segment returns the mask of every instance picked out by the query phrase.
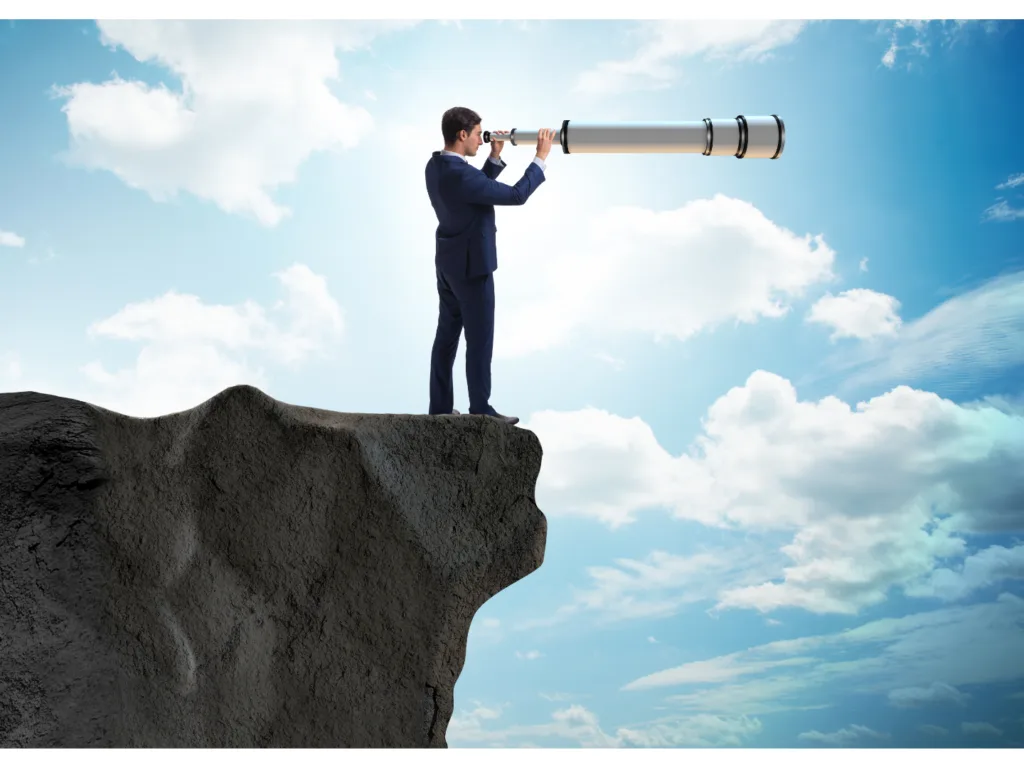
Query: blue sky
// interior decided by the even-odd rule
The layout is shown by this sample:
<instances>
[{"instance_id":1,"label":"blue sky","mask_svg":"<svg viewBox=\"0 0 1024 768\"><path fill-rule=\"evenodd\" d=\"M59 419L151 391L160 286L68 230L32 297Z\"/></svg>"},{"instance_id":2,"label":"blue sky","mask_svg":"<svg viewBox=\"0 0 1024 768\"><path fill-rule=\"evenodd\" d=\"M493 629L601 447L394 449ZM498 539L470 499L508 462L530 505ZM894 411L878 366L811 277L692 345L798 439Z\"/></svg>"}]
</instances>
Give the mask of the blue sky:
<instances>
[{"instance_id":1,"label":"blue sky","mask_svg":"<svg viewBox=\"0 0 1024 768\"><path fill-rule=\"evenodd\" d=\"M449 733L450 746L1019 746L1024 744L1024 543L1024 146L1012 136L1024 106L1013 94L1024 73L1023 23L474 21L181 24L16 21L0 28L0 391L34 390L78 398L133 415L150 416L190 408L231 384L249 383L286 402L354 412L424 413L435 308L432 213L423 186L423 164L441 143L440 116L451 105L476 108L488 128L559 127L562 120L683 120L777 113L787 122L787 150L779 162L714 157L550 154L546 184L521 208L500 209L493 405L539 435L546 451L536 499L550 521L546 562L539 571L490 600L474 621ZM531 148L506 146L503 181L514 183L532 157ZM467 408L462 351L456 361L456 408Z\"/></svg>"}]
</instances>

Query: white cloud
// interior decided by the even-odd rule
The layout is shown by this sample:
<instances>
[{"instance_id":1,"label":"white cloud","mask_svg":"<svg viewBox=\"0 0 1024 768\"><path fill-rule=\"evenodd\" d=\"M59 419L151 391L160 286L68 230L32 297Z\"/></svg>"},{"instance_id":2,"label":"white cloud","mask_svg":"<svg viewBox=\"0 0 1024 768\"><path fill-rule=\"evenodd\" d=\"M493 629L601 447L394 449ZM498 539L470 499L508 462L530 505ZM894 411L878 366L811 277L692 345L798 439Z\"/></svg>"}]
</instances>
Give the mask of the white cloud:
<instances>
[{"instance_id":1,"label":"white cloud","mask_svg":"<svg viewBox=\"0 0 1024 768\"><path fill-rule=\"evenodd\" d=\"M971 697L954 687L940 681L936 681L928 686L921 686L902 688L891 691L888 696L890 704L899 708L916 708L931 704L941 704L950 703L962 706L967 704Z\"/></svg>"},{"instance_id":2,"label":"white cloud","mask_svg":"<svg viewBox=\"0 0 1024 768\"><path fill-rule=\"evenodd\" d=\"M586 698L583 696L560 692L548 693L542 692L538 694L540 698L550 702L565 702L580 698Z\"/></svg>"},{"instance_id":3,"label":"white cloud","mask_svg":"<svg viewBox=\"0 0 1024 768\"><path fill-rule=\"evenodd\" d=\"M881 61L887 67L891 69L895 64L898 47L894 38L893 41L883 55Z\"/></svg>"},{"instance_id":4,"label":"white cloud","mask_svg":"<svg viewBox=\"0 0 1024 768\"><path fill-rule=\"evenodd\" d=\"M881 33L889 38L889 46L881 58L881 63L889 69L895 68L898 59L907 59L906 68L912 68L914 59L906 57L907 53L920 57L928 57L932 47L950 47L964 40L973 29L979 28L988 35L995 32L1000 28L996 21L962 20L916 20L899 20L883 23L880 28Z\"/></svg>"},{"instance_id":5,"label":"white cloud","mask_svg":"<svg viewBox=\"0 0 1024 768\"><path fill-rule=\"evenodd\" d=\"M942 727L929 724L926 724L919 726L918 730L926 735L938 737L944 737L948 735L948 730Z\"/></svg>"},{"instance_id":6,"label":"white cloud","mask_svg":"<svg viewBox=\"0 0 1024 768\"><path fill-rule=\"evenodd\" d=\"M594 714L580 705L573 705L567 708L555 711L549 723L531 726L519 725L488 729L485 723L499 718L502 710L479 707L465 714L453 715L446 733L449 745L484 743L504 746L524 746L508 741L542 738L549 738L588 748L621 746L619 740L605 733L600 727Z\"/></svg>"},{"instance_id":7,"label":"white cloud","mask_svg":"<svg viewBox=\"0 0 1024 768\"><path fill-rule=\"evenodd\" d=\"M1003 198L1000 198L983 212L982 220L989 222L1011 222L1024 218L1024 208L1014 207ZM1024 183L1024 173L1017 173L1008 177L1006 181L1000 183L994 187L998 190L1014 189Z\"/></svg>"},{"instance_id":8,"label":"white cloud","mask_svg":"<svg viewBox=\"0 0 1024 768\"><path fill-rule=\"evenodd\" d=\"M345 104L333 95L328 85L341 76L336 51L363 48L377 35L407 25L401 22L177 21L100 21L102 43L124 49L139 61L158 65L181 81L177 88L114 77L102 83L79 82L55 91L63 100L71 142L70 158L83 166L109 170L129 186L147 191L155 200L165 200L182 191L213 202L226 212L251 215L266 225L275 225L290 212L270 196L277 187L294 181L300 165L314 152L352 148L372 132L374 122L365 108Z\"/></svg>"},{"instance_id":9,"label":"white cloud","mask_svg":"<svg viewBox=\"0 0 1024 768\"><path fill-rule=\"evenodd\" d=\"M0 355L0 386L6 387L16 385L18 381L22 378L23 371L19 355L14 352L5 352Z\"/></svg>"},{"instance_id":10,"label":"white cloud","mask_svg":"<svg viewBox=\"0 0 1024 768\"><path fill-rule=\"evenodd\" d=\"M1006 222L1015 221L1019 219L1024 219L1024 208L1016 208L1012 206L1004 200L999 200L984 211L983 216L983 221L991 221Z\"/></svg>"},{"instance_id":11,"label":"white cloud","mask_svg":"<svg viewBox=\"0 0 1024 768\"><path fill-rule=\"evenodd\" d=\"M889 739L889 734L878 732L865 726L855 724L831 733L823 733L816 730L800 733L798 739L832 746L844 746L868 739L877 740Z\"/></svg>"},{"instance_id":12,"label":"white cloud","mask_svg":"<svg viewBox=\"0 0 1024 768\"><path fill-rule=\"evenodd\" d=\"M590 569L595 588L580 594L562 613L590 609L621 617L669 615L688 601L706 599L717 590L720 608L754 608L765 612L788 605L816 612L852 613L885 600L890 588L925 591L932 570L970 554L962 534L1016 529L1022 522L1019 500L1024 490L1024 477L1014 470L1024 461L1024 415L986 405L961 406L932 394L903 386L852 407L835 397L802 402L788 380L759 370L711 405L692 450L677 457L663 449L647 423L590 408L570 413L540 412L523 425L536 433L545 447L545 465L538 480L537 499L549 515L583 515L614 528L630 523L645 509L669 509L675 517L765 535L794 536L778 553L790 561L788 568L764 555L759 562L727 552L705 552L686 558L658 552L646 565L624 561L621 569ZM997 557L991 567L969 564L958 595L1012 575Z\"/></svg>"},{"instance_id":13,"label":"white cloud","mask_svg":"<svg viewBox=\"0 0 1024 768\"><path fill-rule=\"evenodd\" d=\"M757 660L745 659L742 654L733 654L702 661L694 662L637 679L622 688L625 690L638 690L673 685L682 685L700 683L721 683L743 677L761 674L774 668L806 665L817 661L812 658L761 659Z\"/></svg>"},{"instance_id":14,"label":"white cloud","mask_svg":"<svg viewBox=\"0 0 1024 768\"><path fill-rule=\"evenodd\" d=\"M474 710L453 716L447 732L448 743L453 746L485 744L501 747L523 747L534 744L538 740L546 740L560 746L568 745L586 748L663 747L705 747L740 746L761 732L762 726L759 720L742 717L727 717L716 715L698 715L669 717L634 726L618 728L613 735L603 729L596 714L578 703L553 712L549 722L531 725L516 724L503 727L487 727L502 716L504 709L489 709L478 704Z\"/></svg>"},{"instance_id":15,"label":"white cloud","mask_svg":"<svg viewBox=\"0 0 1024 768\"><path fill-rule=\"evenodd\" d=\"M656 748L687 747L738 747L743 746L762 731L762 725L759 719L706 714L699 714L693 716L668 718L636 728L620 728L617 732L621 739L629 746Z\"/></svg>"},{"instance_id":16,"label":"white cloud","mask_svg":"<svg viewBox=\"0 0 1024 768\"><path fill-rule=\"evenodd\" d=\"M846 338L868 339L878 336L894 336L902 324L898 312L901 303L892 296L867 289L851 289L834 296L830 293L818 300L811 308L807 318L808 322L823 324L832 327L831 340Z\"/></svg>"},{"instance_id":17,"label":"white cloud","mask_svg":"<svg viewBox=\"0 0 1024 768\"><path fill-rule=\"evenodd\" d=\"M48 248L45 257L33 256L29 257L29 264L35 265L48 262L53 260L56 258L56 254L52 248Z\"/></svg>"},{"instance_id":18,"label":"white cloud","mask_svg":"<svg viewBox=\"0 0 1024 768\"><path fill-rule=\"evenodd\" d=\"M572 601L557 609L553 615L524 622L517 627L521 629L552 625L581 615L594 616L600 624L644 618L661 618L675 615L686 605L714 599L720 591L731 586L742 585L776 571L781 566L775 553L751 546L741 550L704 552L684 557L656 550L641 561L621 557L615 560L615 566L591 566L585 571L593 584L587 589L573 589ZM774 570L766 564L765 560L774 565Z\"/></svg>"},{"instance_id":19,"label":"white cloud","mask_svg":"<svg viewBox=\"0 0 1024 768\"><path fill-rule=\"evenodd\" d=\"M578 77L575 90L583 93L606 96L644 89L661 89L670 86L679 74L672 64L677 59L702 55L708 60L759 61L769 57L772 51L793 43L807 24L803 21L695 20L663 20L641 23L636 32L643 41L632 59L601 61L595 68L585 71Z\"/></svg>"},{"instance_id":20,"label":"white cloud","mask_svg":"<svg viewBox=\"0 0 1024 768\"><path fill-rule=\"evenodd\" d=\"M913 585L906 590L908 595L916 597L935 597L947 600L959 600L981 589L1013 580L1024 580L1024 544L1009 548L997 545L993 545L967 557L955 567L937 568L918 584Z\"/></svg>"},{"instance_id":21,"label":"white cloud","mask_svg":"<svg viewBox=\"0 0 1024 768\"><path fill-rule=\"evenodd\" d=\"M996 189L1011 189L1024 184L1024 173L1018 173L1010 176L1006 181L1001 183L996 186Z\"/></svg>"},{"instance_id":22,"label":"white cloud","mask_svg":"<svg viewBox=\"0 0 1024 768\"><path fill-rule=\"evenodd\" d=\"M25 239L15 233L2 230L0 230L0 246L9 247L15 247L19 248L25 245Z\"/></svg>"},{"instance_id":23,"label":"white cloud","mask_svg":"<svg viewBox=\"0 0 1024 768\"><path fill-rule=\"evenodd\" d=\"M601 352L594 355L596 358L606 363L611 367L620 372L625 366L625 361L620 358L615 357L607 353Z\"/></svg>"},{"instance_id":24,"label":"white cloud","mask_svg":"<svg viewBox=\"0 0 1024 768\"><path fill-rule=\"evenodd\" d=\"M451 745L460 741L472 741L479 740L479 736L485 733L485 722L500 719L502 708L489 708L477 702L472 710L454 713L450 719L446 732L446 741Z\"/></svg>"},{"instance_id":25,"label":"white cloud","mask_svg":"<svg viewBox=\"0 0 1024 768\"><path fill-rule=\"evenodd\" d=\"M534 661L542 657L542 653L536 650L533 650L525 652L516 651L515 655L517 659L528 661Z\"/></svg>"},{"instance_id":26,"label":"white cloud","mask_svg":"<svg viewBox=\"0 0 1024 768\"><path fill-rule=\"evenodd\" d=\"M847 387L914 382L925 376L943 376L950 386L975 387L997 373L1024 364L1024 271L995 278L966 293L953 297L917 319L904 323L893 338L874 338L857 350L845 350L842 356L833 356L826 364L831 370L844 373Z\"/></svg>"},{"instance_id":27,"label":"white cloud","mask_svg":"<svg viewBox=\"0 0 1024 768\"><path fill-rule=\"evenodd\" d=\"M205 304L199 297L171 291L157 298L127 305L113 315L90 325L89 336L137 342L144 344L133 366L110 372L96 360L83 368L94 389L82 398L128 415L152 416L191 408L228 387L245 382L266 389L267 383L263 367L252 368L246 354L254 354L269 365L294 365L315 354L325 355L344 330L342 311L328 291L324 279L299 263L275 274L286 294L269 312L252 300L236 306Z\"/></svg>"},{"instance_id":28,"label":"white cloud","mask_svg":"<svg viewBox=\"0 0 1024 768\"><path fill-rule=\"evenodd\" d=\"M561 345L579 330L595 331L606 338L617 333L645 334L657 339L684 339L725 323L753 323L762 318L781 318L790 311L790 302L803 296L809 287L832 280L835 254L820 235L799 236L770 220L750 203L716 194L713 198L693 201L675 210L655 211L634 207L616 207L603 211L574 232L587 233L555 246L549 240L538 250L538 235L527 229L513 229L502 248L519 254L542 254L517 259L517 269L530 276L528 284L513 287L507 306L496 319L495 357L508 358Z\"/></svg>"},{"instance_id":29,"label":"white cloud","mask_svg":"<svg viewBox=\"0 0 1024 768\"><path fill-rule=\"evenodd\" d=\"M691 462L686 457L674 457L662 448L649 425L638 417L626 418L590 407L572 412L543 411L532 414L524 427L536 433L544 446L545 460L538 482L537 493L542 505L550 514L579 516L598 520L614 528L633 522L637 513L642 509L670 504L685 493L687 481L696 479Z\"/></svg>"},{"instance_id":30,"label":"white cloud","mask_svg":"<svg viewBox=\"0 0 1024 768\"><path fill-rule=\"evenodd\" d=\"M859 265L859 270L863 272L868 272L868 265L869 261L868 257L865 257L860 260Z\"/></svg>"},{"instance_id":31,"label":"white cloud","mask_svg":"<svg viewBox=\"0 0 1024 768\"><path fill-rule=\"evenodd\" d=\"M919 688L932 690L936 680L954 689L1024 679L1024 657L1019 652L1019 639L1024 629L1024 599L1005 593L994 602L946 608L894 618L879 619L835 634L810 636L772 642L720 657L692 662L651 674L625 685L625 689L660 687L670 692L667 701L685 711L751 716L787 710L815 708L831 705L836 690L886 699L893 690ZM744 670L743 676L725 674L730 670Z\"/></svg>"},{"instance_id":32,"label":"white cloud","mask_svg":"<svg viewBox=\"0 0 1024 768\"><path fill-rule=\"evenodd\" d=\"M502 622L498 618L488 617L490 618L476 619L471 625L468 640L471 648L481 644L489 646L495 645L503 641L505 635Z\"/></svg>"},{"instance_id":33,"label":"white cloud","mask_svg":"<svg viewBox=\"0 0 1024 768\"><path fill-rule=\"evenodd\" d=\"M961 722L961 728L962 732L967 735L994 736L1001 736L1004 732L991 724L986 722Z\"/></svg>"}]
</instances>

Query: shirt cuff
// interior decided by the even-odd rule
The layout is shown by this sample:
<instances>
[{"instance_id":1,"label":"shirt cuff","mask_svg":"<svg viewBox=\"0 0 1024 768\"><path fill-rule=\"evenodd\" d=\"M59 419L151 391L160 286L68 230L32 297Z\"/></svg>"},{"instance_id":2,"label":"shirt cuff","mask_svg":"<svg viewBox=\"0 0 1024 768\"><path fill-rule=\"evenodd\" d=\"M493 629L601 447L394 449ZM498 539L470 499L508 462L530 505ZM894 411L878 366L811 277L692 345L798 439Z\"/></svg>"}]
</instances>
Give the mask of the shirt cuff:
<instances>
[{"instance_id":1,"label":"shirt cuff","mask_svg":"<svg viewBox=\"0 0 1024 768\"><path fill-rule=\"evenodd\" d=\"M541 168L542 171L546 171L546 165L542 159L536 155L532 162L536 164Z\"/></svg>"}]
</instances>

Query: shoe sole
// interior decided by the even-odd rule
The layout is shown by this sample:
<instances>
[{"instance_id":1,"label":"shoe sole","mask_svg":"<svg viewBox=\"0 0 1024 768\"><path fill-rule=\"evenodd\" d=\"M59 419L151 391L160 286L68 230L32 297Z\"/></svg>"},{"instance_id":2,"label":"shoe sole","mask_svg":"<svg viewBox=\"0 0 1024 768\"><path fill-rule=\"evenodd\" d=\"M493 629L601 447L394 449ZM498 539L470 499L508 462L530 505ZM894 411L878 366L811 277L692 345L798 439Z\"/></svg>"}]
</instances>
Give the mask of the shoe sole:
<instances>
[{"instance_id":1,"label":"shoe sole","mask_svg":"<svg viewBox=\"0 0 1024 768\"><path fill-rule=\"evenodd\" d=\"M472 416L486 415L491 418L494 418L502 421L510 425L516 425L519 421L519 417L498 415L482 414L467 414ZM457 410L453 410L452 415L462 415Z\"/></svg>"}]
</instances>

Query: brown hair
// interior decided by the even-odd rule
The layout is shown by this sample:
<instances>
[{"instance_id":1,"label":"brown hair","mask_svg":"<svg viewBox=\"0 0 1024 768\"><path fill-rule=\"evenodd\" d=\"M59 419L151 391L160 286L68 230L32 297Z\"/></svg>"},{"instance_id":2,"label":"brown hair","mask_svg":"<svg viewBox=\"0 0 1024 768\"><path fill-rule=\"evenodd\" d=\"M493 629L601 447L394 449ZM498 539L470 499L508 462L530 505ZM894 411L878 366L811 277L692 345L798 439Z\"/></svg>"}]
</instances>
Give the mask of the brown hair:
<instances>
[{"instance_id":1,"label":"brown hair","mask_svg":"<svg viewBox=\"0 0 1024 768\"><path fill-rule=\"evenodd\" d=\"M465 107L453 107L444 113L441 125L445 146L451 146L457 141L459 132L463 130L470 134L474 127L482 122L481 117L474 111Z\"/></svg>"}]
</instances>

